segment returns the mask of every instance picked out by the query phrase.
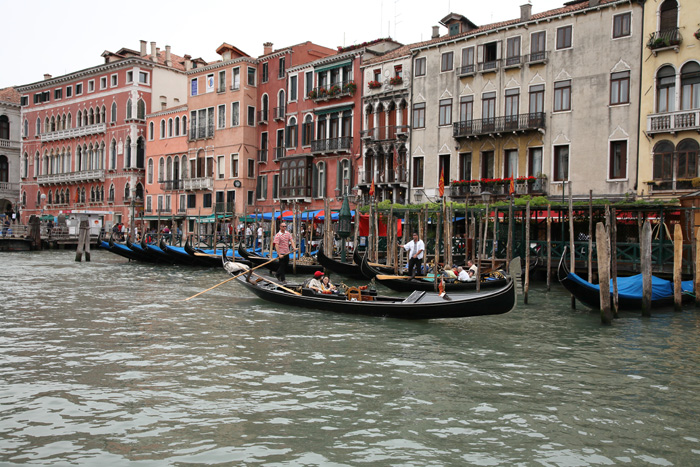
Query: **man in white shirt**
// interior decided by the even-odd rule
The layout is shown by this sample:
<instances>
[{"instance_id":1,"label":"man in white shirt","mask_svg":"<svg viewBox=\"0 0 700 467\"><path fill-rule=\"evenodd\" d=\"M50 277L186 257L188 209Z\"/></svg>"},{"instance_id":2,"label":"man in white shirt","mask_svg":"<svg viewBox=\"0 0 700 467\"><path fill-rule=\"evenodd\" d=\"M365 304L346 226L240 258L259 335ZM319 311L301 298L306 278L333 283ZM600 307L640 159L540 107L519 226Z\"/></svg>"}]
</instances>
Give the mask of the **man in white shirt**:
<instances>
[{"instance_id":1,"label":"man in white shirt","mask_svg":"<svg viewBox=\"0 0 700 467\"><path fill-rule=\"evenodd\" d=\"M408 272L412 279L415 278L416 273L420 270L420 264L422 259L423 259L425 247L424 242L420 240L418 234L414 232L413 235L413 240L402 246L409 253Z\"/></svg>"},{"instance_id":2,"label":"man in white shirt","mask_svg":"<svg viewBox=\"0 0 700 467\"><path fill-rule=\"evenodd\" d=\"M458 272L457 279L461 282L466 282L470 281L468 271L462 268L463 267L459 267L457 268Z\"/></svg>"},{"instance_id":3,"label":"man in white shirt","mask_svg":"<svg viewBox=\"0 0 700 467\"><path fill-rule=\"evenodd\" d=\"M264 232L262 226L260 225L257 230L257 247L259 248L263 248L263 242Z\"/></svg>"}]
</instances>

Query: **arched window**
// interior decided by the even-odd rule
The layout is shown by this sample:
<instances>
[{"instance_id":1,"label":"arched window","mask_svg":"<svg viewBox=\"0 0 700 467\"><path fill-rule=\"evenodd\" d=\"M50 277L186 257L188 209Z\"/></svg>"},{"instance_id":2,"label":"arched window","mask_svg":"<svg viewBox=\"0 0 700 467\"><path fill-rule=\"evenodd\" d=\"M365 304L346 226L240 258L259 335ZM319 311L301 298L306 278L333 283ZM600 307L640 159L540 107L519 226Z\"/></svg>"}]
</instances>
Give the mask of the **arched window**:
<instances>
[{"instance_id":1,"label":"arched window","mask_svg":"<svg viewBox=\"0 0 700 467\"><path fill-rule=\"evenodd\" d=\"M684 139L678 144L676 149L678 160L677 180L683 178L688 179L697 177L698 171L698 153L699 145L697 141L692 139Z\"/></svg>"},{"instance_id":2,"label":"arched window","mask_svg":"<svg viewBox=\"0 0 700 467\"><path fill-rule=\"evenodd\" d=\"M89 125L94 125L95 123L94 109L91 108L89 111L88 124Z\"/></svg>"},{"instance_id":3,"label":"arched window","mask_svg":"<svg viewBox=\"0 0 700 467\"><path fill-rule=\"evenodd\" d=\"M127 169L128 168L132 166L131 159L131 152L132 154L131 145L131 141L130 137L127 137L125 147L125 158L124 165Z\"/></svg>"},{"instance_id":4,"label":"arched window","mask_svg":"<svg viewBox=\"0 0 700 467\"><path fill-rule=\"evenodd\" d=\"M34 175L32 176L36 177L39 175L40 165L40 155L38 151L36 151L34 158Z\"/></svg>"},{"instance_id":5,"label":"arched window","mask_svg":"<svg viewBox=\"0 0 700 467\"><path fill-rule=\"evenodd\" d=\"M1 117L0 115L0 139L10 140L10 124L9 119L6 115L2 115Z\"/></svg>"},{"instance_id":6,"label":"arched window","mask_svg":"<svg viewBox=\"0 0 700 467\"><path fill-rule=\"evenodd\" d=\"M28 120L26 119L24 120L23 129L23 135L24 137L28 137Z\"/></svg>"},{"instance_id":7,"label":"arched window","mask_svg":"<svg viewBox=\"0 0 700 467\"><path fill-rule=\"evenodd\" d=\"M167 133L169 138L173 136L173 121L171 117L168 121L168 133Z\"/></svg>"},{"instance_id":8,"label":"arched window","mask_svg":"<svg viewBox=\"0 0 700 467\"><path fill-rule=\"evenodd\" d=\"M182 118L182 130L181 134L186 136L188 131L187 122L187 118L188 117L184 116Z\"/></svg>"},{"instance_id":9,"label":"arched window","mask_svg":"<svg viewBox=\"0 0 700 467\"><path fill-rule=\"evenodd\" d=\"M100 122L102 123L106 123L106 107L103 105L101 109L100 118Z\"/></svg>"},{"instance_id":10,"label":"arched window","mask_svg":"<svg viewBox=\"0 0 700 467\"><path fill-rule=\"evenodd\" d=\"M678 5L676 0L665 0L661 6L659 12L659 32L674 30L678 27Z\"/></svg>"},{"instance_id":11,"label":"arched window","mask_svg":"<svg viewBox=\"0 0 700 467\"><path fill-rule=\"evenodd\" d=\"M49 205L53 204L53 193L50 189L48 192L47 203Z\"/></svg>"},{"instance_id":12,"label":"arched window","mask_svg":"<svg viewBox=\"0 0 700 467\"><path fill-rule=\"evenodd\" d=\"M149 140L153 140L154 138L154 122L150 121L152 122L149 122Z\"/></svg>"},{"instance_id":13,"label":"arched window","mask_svg":"<svg viewBox=\"0 0 700 467\"><path fill-rule=\"evenodd\" d=\"M673 112L675 109L675 71L673 67L668 65L663 67L658 71L656 80L657 88L657 112Z\"/></svg>"},{"instance_id":14,"label":"arched window","mask_svg":"<svg viewBox=\"0 0 700 467\"><path fill-rule=\"evenodd\" d=\"M344 159L338 162L337 179L337 189L340 191L341 195L345 195L349 194L349 191L352 186L352 178L351 165L349 159Z\"/></svg>"},{"instance_id":15,"label":"arched window","mask_svg":"<svg viewBox=\"0 0 700 467\"><path fill-rule=\"evenodd\" d=\"M188 167L187 158L184 154L181 158L180 171L180 179L187 179L188 177Z\"/></svg>"},{"instance_id":16,"label":"arched window","mask_svg":"<svg viewBox=\"0 0 700 467\"><path fill-rule=\"evenodd\" d=\"M174 134L175 136L179 136L180 134L180 118L178 117L175 118L175 123Z\"/></svg>"},{"instance_id":17,"label":"arched window","mask_svg":"<svg viewBox=\"0 0 700 467\"><path fill-rule=\"evenodd\" d=\"M269 106L268 97L267 93L262 96L261 105L261 116L260 120L263 121L268 121L268 112Z\"/></svg>"},{"instance_id":18,"label":"arched window","mask_svg":"<svg viewBox=\"0 0 700 467\"><path fill-rule=\"evenodd\" d=\"M109 169L114 170L116 169L117 161L117 144L114 138L111 142L110 147L110 160Z\"/></svg>"},{"instance_id":19,"label":"arched window","mask_svg":"<svg viewBox=\"0 0 700 467\"><path fill-rule=\"evenodd\" d=\"M94 187L91 187L90 194L90 202L95 202L95 191Z\"/></svg>"},{"instance_id":20,"label":"arched window","mask_svg":"<svg viewBox=\"0 0 700 467\"><path fill-rule=\"evenodd\" d=\"M44 124L44 132L49 132L50 130L50 125L48 115L45 119Z\"/></svg>"},{"instance_id":21,"label":"arched window","mask_svg":"<svg viewBox=\"0 0 700 467\"><path fill-rule=\"evenodd\" d=\"M22 194L22 199L21 201L23 209L27 204L27 196L26 191L23 191Z\"/></svg>"},{"instance_id":22,"label":"arched window","mask_svg":"<svg viewBox=\"0 0 700 467\"><path fill-rule=\"evenodd\" d=\"M136 187L135 194L137 200L141 200L143 199L144 189L142 184L141 183L137 183Z\"/></svg>"},{"instance_id":23,"label":"arched window","mask_svg":"<svg viewBox=\"0 0 700 467\"><path fill-rule=\"evenodd\" d=\"M82 112L80 109L77 113L77 122L76 120L77 127L83 126L82 125Z\"/></svg>"},{"instance_id":24,"label":"arched window","mask_svg":"<svg viewBox=\"0 0 700 467\"><path fill-rule=\"evenodd\" d=\"M137 118L143 120L145 119L146 111L146 105L144 100L143 99L139 99L137 103Z\"/></svg>"},{"instance_id":25,"label":"arched window","mask_svg":"<svg viewBox=\"0 0 700 467\"><path fill-rule=\"evenodd\" d=\"M287 140L286 141L286 148L296 148L298 139L297 135L298 129L296 117L290 117L288 125L286 135Z\"/></svg>"},{"instance_id":26,"label":"arched window","mask_svg":"<svg viewBox=\"0 0 700 467\"><path fill-rule=\"evenodd\" d=\"M666 140L662 140L655 145L653 151L653 178L656 180L671 180L673 175L673 154L674 148L673 143Z\"/></svg>"},{"instance_id":27,"label":"arched window","mask_svg":"<svg viewBox=\"0 0 700 467\"><path fill-rule=\"evenodd\" d=\"M114 202L115 200L115 188L113 184L111 184L109 190L109 196L108 201L110 202Z\"/></svg>"},{"instance_id":28,"label":"arched window","mask_svg":"<svg viewBox=\"0 0 700 467\"><path fill-rule=\"evenodd\" d=\"M169 181L173 180L172 173L172 160L170 156L168 156L166 161L165 174L164 179Z\"/></svg>"},{"instance_id":29,"label":"arched window","mask_svg":"<svg viewBox=\"0 0 700 467\"><path fill-rule=\"evenodd\" d=\"M82 188L80 192L80 201L81 203L85 203L86 201L86 192L85 188Z\"/></svg>"},{"instance_id":30,"label":"arched window","mask_svg":"<svg viewBox=\"0 0 700 467\"><path fill-rule=\"evenodd\" d=\"M41 191L37 191L36 205L38 208L41 204Z\"/></svg>"},{"instance_id":31,"label":"arched window","mask_svg":"<svg viewBox=\"0 0 700 467\"><path fill-rule=\"evenodd\" d=\"M285 96L285 92L284 90L280 90L278 94L278 107L280 110L284 109L285 103L286 103Z\"/></svg>"},{"instance_id":32,"label":"arched window","mask_svg":"<svg viewBox=\"0 0 700 467\"><path fill-rule=\"evenodd\" d=\"M36 135L40 135L41 133L41 122L40 118L37 118L36 121L35 127Z\"/></svg>"},{"instance_id":33,"label":"arched window","mask_svg":"<svg viewBox=\"0 0 700 467\"><path fill-rule=\"evenodd\" d=\"M304 123L302 127L302 146L306 146L310 145L313 138L314 130L314 124L312 115L307 115L304 120Z\"/></svg>"},{"instance_id":34,"label":"arched window","mask_svg":"<svg viewBox=\"0 0 700 467\"><path fill-rule=\"evenodd\" d=\"M76 171L80 171L82 170L83 162L83 153L82 149L79 145L76 149Z\"/></svg>"},{"instance_id":35,"label":"arched window","mask_svg":"<svg viewBox=\"0 0 700 467\"><path fill-rule=\"evenodd\" d=\"M161 183L165 180L165 175L164 177L165 172L164 165L164 158L161 157L159 161L159 163L158 182Z\"/></svg>"},{"instance_id":36,"label":"arched window","mask_svg":"<svg viewBox=\"0 0 700 467\"><path fill-rule=\"evenodd\" d=\"M689 62L682 67L681 72L681 110L700 109L700 65L696 62Z\"/></svg>"},{"instance_id":37,"label":"arched window","mask_svg":"<svg viewBox=\"0 0 700 467\"><path fill-rule=\"evenodd\" d=\"M7 156L3 155L0 155L0 182L4 182L5 183L9 181L9 162Z\"/></svg>"},{"instance_id":38,"label":"arched window","mask_svg":"<svg viewBox=\"0 0 700 467\"><path fill-rule=\"evenodd\" d=\"M132 100L130 99L128 99L126 107L126 120L128 120L132 119Z\"/></svg>"},{"instance_id":39,"label":"arched window","mask_svg":"<svg viewBox=\"0 0 700 467\"><path fill-rule=\"evenodd\" d=\"M105 163L105 145L104 141L101 141L99 148L98 159L98 164L97 168L101 170L104 169Z\"/></svg>"},{"instance_id":40,"label":"arched window","mask_svg":"<svg viewBox=\"0 0 700 467\"><path fill-rule=\"evenodd\" d=\"M313 184L312 188L313 192L313 197L318 198L322 198L326 196L326 177L325 162L318 162L314 167Z\"/></svg>"},{"instance_id":41,"label":"arched window","mask_svg":"<svg viewBox=\"0 0 700 467\"><path fill-rule=\"evenodd\" d=\"M148 185L153 184L153 171L154 167L153 163L153 159L149 158L148 162L147 173L147 181Z\"/></svg>"},{"instance_id":42,"label":"arched window","mask_svg":"<svg viewBox=\"0 0 700 467\"><path fill-rule=\"evenodd\" d=\"M71 129L72 127L72 114L69 112L67 115L67 120L66 127L67 129Z\"/></svg>"},{"instance_id":43,"label":"arched window","mask_svg":"<svg viewBox=\"0 0 700 467\"><path fill-rule=\"evenodd\" d=\"M117 106L116 102L113 102L111 106L111 111L110 120L113 124L114 123L117 121Z\"/></svg>"},{"instance_id":44,"label":"arched window","mask_svg":"<svg viewBox=\"0 0 700 467\"><path fill-rule=\"evenodd\" d=\"M28 173L29 160L28 159L28 154L25 152L23 156L22 163L22 178L26 178L29 176Z\"/></svg>"},{"instance_id":45,"label":"arched window","mask_svg":"<svg viewBox=\"0 0 700 467\"><path fill-rule=\"evenodd\" d=\"M131 194L130 191L130 184L128 183L126 183L124 190L124 199L126 200L130 199Z\"/></svg>"},{"instance_id":46,"label":"arched window","mask_svg":"<svg viewBox=\"0 0 700 467\"><path fill-rule=\"evenodd\" d=\"M143 137L139 137L137 140L136 157L136 167L140 169L145 169L145 141Z\"/></svg>"},{"instance_id":47,"label":"arched window","mask_svg":"<svg viewBox=\"0 0 700 467\"><path fill-rule=\"evenodd\" d=\"M162 139L166 137L165 125L165 121L163 118L160 123L160 139Z\"/></svg>"}]
</instances>

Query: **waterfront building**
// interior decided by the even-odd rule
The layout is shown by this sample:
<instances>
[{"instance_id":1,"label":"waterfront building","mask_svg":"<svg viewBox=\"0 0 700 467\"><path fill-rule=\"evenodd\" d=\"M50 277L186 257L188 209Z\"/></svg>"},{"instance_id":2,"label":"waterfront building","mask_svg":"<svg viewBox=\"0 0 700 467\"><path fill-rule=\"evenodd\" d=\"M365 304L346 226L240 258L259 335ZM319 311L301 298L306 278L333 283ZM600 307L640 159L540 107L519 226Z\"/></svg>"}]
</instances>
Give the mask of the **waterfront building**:
<instances>
[{"instance_id":1,"label":"waterfront building","mask_svg":"<svg viewBox=\"0 0 700 467\"><path fill-rule=\"evenodd\" d=\"M479 27L462 15L450 14L440 21L449 32L441 37L435 30L432 39L411 48L413 56L411 87L412 108L410 145L411 155L412 200L421 201L423 194L434 201L438 196L440 177L444 174L445 195L459 201L487 190L496 195L508 195L510 183L495 180L513 178L516 193L562 196L570 185L574 196L588 197L590 189L596 197L621 198L635 191L639 101L640 49L642 5L626 0L587 0L568 2L561 8L534 14L529 3L521 6L520 17Z\"/></svg>"},{"instance_id":2,"label":"waterfront building","mask_svg":"<svg viewBox=\"0 0 700 467\"><path fill-rule=\"evenodd\" d=\"M647 1L644 5L643 46L641 83L640 132L638 194L668 199L695 192L699 189L698 178L698 162L700 122L700 10L696 1L690 0Z\"/></svg>"},{"instance_id":3,"label":"waterfront building","mask_svg":"<svg viewBox=\"0 0 700 467\"><path fill-rule=\"evenodd\" d=\"M20 214L18 209L20 194L19 196L21 140L20 95L14 87L0 89L0 214L6 214L11 218Z\"/></svg>"},{"instance_id":4,"label":"waterfront building","mask_svg":"<svg viewBox=\"0 0 700 467\"><path fill-rule=\"evenodd\" d=\"M186 70L194 63L188 56L182 57L172 54L168 45L163 52L152 41L150 55L145 41L141 41L140 50L123 48L115 52L104 51L104 64L56 77L46 74L43 80L18 87L22 106L21 204L25 219L30 214L56 215L84 210L104 212L103 221L106 228L121 221L129 226L133 213L143 207L146 141L146 115L156 109L162 109L186 102Z\"/></svg>"}]
</instances>

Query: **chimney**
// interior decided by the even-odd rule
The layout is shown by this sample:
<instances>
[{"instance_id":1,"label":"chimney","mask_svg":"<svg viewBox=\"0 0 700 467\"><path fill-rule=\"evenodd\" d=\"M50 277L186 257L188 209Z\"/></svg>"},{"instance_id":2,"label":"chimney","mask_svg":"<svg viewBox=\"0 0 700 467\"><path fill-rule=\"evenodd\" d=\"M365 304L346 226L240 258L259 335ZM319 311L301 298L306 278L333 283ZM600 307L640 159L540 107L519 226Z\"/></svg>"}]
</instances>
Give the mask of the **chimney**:
<instances>
[{"instance_id":1,"label":"chimney","mask_svg":"<svg viewBox=\"0 0 700 467\"><path fill-rule=\"evenodd\" d=\"M53 75L46 73L42 76L44 76L44 80L49 80L53 77L51 76Z\"/></svg>"},{"instance_id":2,"label":"chimney","mask_svg":"<svg viewBox=\"0 0 700 467\"><path fill-rule=\"evenodd\" d=\"M434 39L439 37L440 36L439 31L439 26L433 26L432 29L432 34L431 38Z\"/></svg>"},{"instance_id":3,"label":"chimney","mask_svg":"<svg viewBox=\"0 0 700 467\"><path fill-rule=\"evenodd\" d=\"M156 53L155 57L154 62L158 63L159 61L160 49L158 46L156 49Z\"/></svg>"},{"instance_id":4,"label":"chimney","mask_svg":"<svg viewBox=\"0 0 700 467\"><path fill-rule=\"evenodd\" d=\"M140 56L143 57L147 55L147 43L145 40L141 40L140 43Z\"/></svg>"},{"instance_id":5,"label":"chimney","mask_svg":"<svg viewBox=\"0 0 700 467\"><path fill-rule=\"evenodd\" d=\"M187 54L185 54L183 58L184 58L184 65L185 71L187 71L191 70L192 67L191 56Z\"/></svg>"},{"instance_id":6,"label":"chimney","mask_svg":"<svg viewBox=\"0 0 700 467\"><path fill-rule=\"evenodd\" d=\"M151 55L152 61L157 62L157 55L156 42L152 41L151 43L150 41L151 51Z\"/></svg>"},{"instance_id":7,"label":"chimney","mask_svg":"<svg viewBox=\"0 0 700 467\"><path fill-rule=\"evenodd\" d=\"M595 7L599 5L600 1L598 0L590 0L589 3L589 7Z\"/></svg>"},{"instance_id":8,"label":"chimney","mask_svg":"<svg viewBox=\"0 0 700 467\"><path fill-rule=\"evenodd\" d=\"M166 66L170 67L172 66L171 53L171 46L167 45L165 47L165 62Z\"/></svg>"},{"instance_id":9,"label":"chimney","mask_svg":"<svg viewBox=\"0 0 700 467\"><path fill-rule=\"evenodd\" d=\"M271 53L272 53L273 42L267 42L263 44L264 48L264 52L263 55L267 55Z\"/></svg>"},{"instance_id":10,"label":"chimney","mask_svg":"<svg viewBox=\"0 0 700 467\"><path fill-rule=\"evenodd\" d=\"M231 60L232 56L232 52L229 50L225 50L222 55L222 60L225 61Z\"/></svg>"},{"instance_id":11,"label":"chimney","mask_svg":"<svg viewBox=\"0 0 700 467\"><path fill-rule=\"evenodd\" d=\"M520 6L520 20L524 22L530 20L531 16L532 8L532 4L528 3Z\"/></svg>"}]
</instances>

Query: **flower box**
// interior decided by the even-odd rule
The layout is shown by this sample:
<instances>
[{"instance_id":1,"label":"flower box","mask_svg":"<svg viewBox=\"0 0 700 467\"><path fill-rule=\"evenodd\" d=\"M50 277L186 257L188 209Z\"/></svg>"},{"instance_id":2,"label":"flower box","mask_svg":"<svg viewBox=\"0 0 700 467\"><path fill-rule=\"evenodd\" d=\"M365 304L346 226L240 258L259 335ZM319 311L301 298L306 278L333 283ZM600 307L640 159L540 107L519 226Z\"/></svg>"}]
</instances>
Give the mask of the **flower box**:
<instances>
[{"instance_id":1,"label":"flower box","mask_svg":"<svg viewBox=\"0 0 700 467\"><path fill-rule=\"evenodd\" d=\"M389 82L390 82L391 85L398 85L402 84L403 80L401 76L394 76L396 77L392 77Z\"/></svg>"},{"instance_id":2,"label":"flower box","mask_svg":"<svg viewBox=\"0 0 700 467\"><path fill-rule=\"evenodd\" d=\"M368 82L368 85L370 89L377 89L381 87L382 85L382 83L378 81L374 80L372 80Z\"/></svg>"}]
</instances>

